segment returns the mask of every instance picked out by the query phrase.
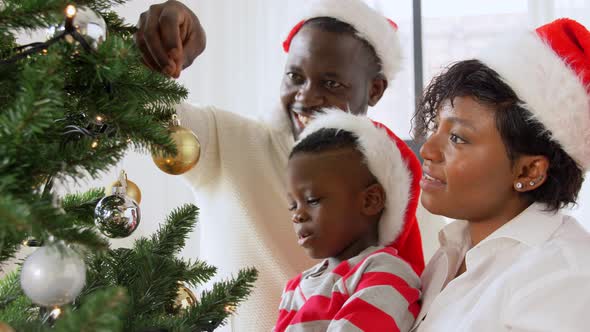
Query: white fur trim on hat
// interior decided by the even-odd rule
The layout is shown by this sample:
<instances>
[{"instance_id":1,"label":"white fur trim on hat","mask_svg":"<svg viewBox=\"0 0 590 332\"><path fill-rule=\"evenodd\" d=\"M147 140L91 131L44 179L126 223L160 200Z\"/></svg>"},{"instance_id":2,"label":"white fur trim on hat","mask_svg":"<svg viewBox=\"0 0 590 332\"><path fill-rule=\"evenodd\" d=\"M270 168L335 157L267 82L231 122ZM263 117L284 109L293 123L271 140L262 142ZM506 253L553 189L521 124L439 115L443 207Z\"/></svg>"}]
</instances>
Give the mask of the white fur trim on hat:
<instances>
[{"instance_id":1,"label":"white fur trim on hat","mask_svg":"<svg viewBox=\"0 0 590 332\"><path fill-rule=\"evenodd\" d=\"M379 223L379 245L389 245L395 240L402 230L404 225L404 218L408 205L410 196L411 174L401 155L400 151L384 129L377 128L371 120L365 116L358 116L338 110L329 110L324 114L320 114L305 128L296 144L312 133L325 128L341 129L352 133L358 137L359 149L365 158L370 171L384 188L386 195L385 207Z\"/></svg>"},{"instance_id":2,"label":"white fur trim on hat","mask_svg":"<svg viewBox=\"0 0 590 332\"><path fill-rule=\"evenodd\" d=\"M552 49L549 45L533 32L528 32L506 39L502 39L477 58L489 67L496 71L524 103L524 107L532 113L534 118L545 126L551 133L553 139L586 171L590 166L590 105L588 95L582 82L574 71Z\"/></svg>"},{"instance_id":3,"label":"white fur trim on hat","mask_svg":"<svg viewBox=\"0 0 590 332\"><path fill-rule=\"evenodd\" d=\"M299 17L298 21L321 17L331 17L352 25L357 31L359 36L368 42L375 50L381 62L382 68L382 73L388 81L392 81L400 69L402 58L401 48L398 33L394 27L387 21L386 17L377 12L366 4L359 0L312 0Z\"/></svg>"}]
</instances>

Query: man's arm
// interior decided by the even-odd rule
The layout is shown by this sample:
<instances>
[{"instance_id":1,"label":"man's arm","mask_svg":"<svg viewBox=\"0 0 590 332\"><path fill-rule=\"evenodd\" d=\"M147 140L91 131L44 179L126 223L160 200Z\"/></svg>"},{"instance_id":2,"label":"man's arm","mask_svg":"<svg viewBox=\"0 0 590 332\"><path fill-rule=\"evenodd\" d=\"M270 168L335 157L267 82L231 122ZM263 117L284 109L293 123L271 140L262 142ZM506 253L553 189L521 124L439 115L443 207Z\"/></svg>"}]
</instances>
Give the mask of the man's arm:
<instances>
[{"instance_id":1,"label":"man's arm","mask_svg":"<svg viewBox=\"0 0 590 332\"><path fill-rule=\"evenodd\" d=\"M141 14L138 24L138 30L135 36L135 40L141 52L144 63L151 69L173 77L178 78L182 70L192 64L193 60L203 52L206 46L206 35L197 16L185 5L177 1L171 0L163 3L150 6L149 10Z\"/></svg>"},{"instance_id":2,"label":"man's arm","mask_svg":"<svg viewBox=\"0 0 590 332\"><path fill-rule=\"evenodd\" d=\"M246 170L258 167L262 164L266 164L272 159L273 155L269 155L269 131L261 122L230 112L222 110L212 106L201 107L184 103L177 106L177 113L180 117L182 126L192 130L197 136L201 144L201 156L196 166L183 175L195 186L202 188L208 184L219 180L221 176L231 176L242 173Z\"/></svg>"}]
</instances>

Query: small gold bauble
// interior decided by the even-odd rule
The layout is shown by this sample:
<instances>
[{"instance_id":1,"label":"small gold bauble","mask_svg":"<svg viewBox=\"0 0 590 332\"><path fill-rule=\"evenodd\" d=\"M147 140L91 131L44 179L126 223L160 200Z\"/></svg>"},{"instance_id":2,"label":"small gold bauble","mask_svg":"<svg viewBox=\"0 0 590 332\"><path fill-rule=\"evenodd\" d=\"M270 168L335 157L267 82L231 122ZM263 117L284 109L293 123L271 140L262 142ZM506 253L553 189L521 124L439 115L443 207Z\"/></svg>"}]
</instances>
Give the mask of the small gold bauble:
<instances>
[{"instance_id":1,"label":"small gold bauble","mask_svg":"<svg viewBox=\"0 0 590 332\"><path fill-rule=\"evenodd\" d=\"M138 186L134 182L130 180L126 180L126 196L130 197L132 199L137 203L139 204L141 202L142 194L141 196L141 191ZM119 187L121 186L121 182L118 180L114 182L107 188L106 193L109 194L112 192L112 187L118 186Z\"/></svg>"},{"instance_id":2,"label":"small gold bauble","mask_svg":"<svg viewBox=\"0 0 590 332\"><path fill-rule=\"evenodd\" d=\"M33 177L33 184L31 188L35 190L39 188L45 184L47 179L46 176L41 175L37 175Z\"/></svg>"},{"instance_id":3,"label":"small gold bauble","mask_svg":"<svg viewBox=\"0 0 590 332\"><path fill-rule=\"evenodd\" d=\"M180 283L177 291L177 295L174 301L174 303L171 309L172 313L177 313L183 310L185 310L193 306L197 303L197 299L193 292L181 283Z\"/></svg>"},{"instance_id":4,"label":"small gold bauble","mask_svg":"<svg viewBox=\"0 0 590 332\"><path fill-rule=\"evenodd\" d=\"M195 166L199 159L201 150L200 144L195 134L190 130L180 126L174 126L170 128L170 135L177 148L177 154L173 156L169 155L152 154L152 157L156 165L163 171L172 175L179 175L186 172Z\"/></svg>"},{"instance_id":5,"label":"small gold bauble","mask_svg":"<svg viewBox=\"0 0 590 332\"><path fill-rule=\"evenodd\" d=\"M15 331L12 327L7 324L3 322L0 322L0 332L15 332Z\"/></svg>"}]
</instances>

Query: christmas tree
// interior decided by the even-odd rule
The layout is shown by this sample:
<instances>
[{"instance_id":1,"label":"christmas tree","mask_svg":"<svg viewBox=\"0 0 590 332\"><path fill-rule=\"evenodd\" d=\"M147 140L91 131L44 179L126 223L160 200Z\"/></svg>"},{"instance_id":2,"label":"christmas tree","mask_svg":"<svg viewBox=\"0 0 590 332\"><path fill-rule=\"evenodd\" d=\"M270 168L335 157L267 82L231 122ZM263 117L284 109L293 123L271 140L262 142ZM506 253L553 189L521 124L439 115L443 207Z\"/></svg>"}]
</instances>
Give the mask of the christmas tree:
<instances>
[{"instance_id":1,"label":"christmas tree","mask_svg":"<svg viewBox=\"0 0 590 332\"><path fill-rule=\"evenodd\" d=\"M109 193L99 189L57 197L56 190L58 185L86 177L95 177L117 164L129 148L156 154L154 160L165 172L174 173L175 158L182 154L176 148L186 131L177 126L167 126L174 119L174 106L188 95L186 90L170 79L146 69L133 42L134 27L126 25L110 8L126 0L81 0L74 3L63 0L5 0L0 3L0 267L25 244L42 244L17 271L9 273L0 283L0 331L162 331L209 331L226 322L238 304L248 296L257 275L254 269L241 270L233 279L217 283L196 298L189 289L210 279L215 273L215 268L200 261L184 261L176 257L196 222L198 211L197 206L185 205L172 212L154 235L136 240L133 248L110 249L108 237L128 236L140 222L139 198L131 195L127 187L132 185L123 175ZM47 30L50 35L47 40L18 46L15 35L23 31Z\"/></svg>"}]
</instances>

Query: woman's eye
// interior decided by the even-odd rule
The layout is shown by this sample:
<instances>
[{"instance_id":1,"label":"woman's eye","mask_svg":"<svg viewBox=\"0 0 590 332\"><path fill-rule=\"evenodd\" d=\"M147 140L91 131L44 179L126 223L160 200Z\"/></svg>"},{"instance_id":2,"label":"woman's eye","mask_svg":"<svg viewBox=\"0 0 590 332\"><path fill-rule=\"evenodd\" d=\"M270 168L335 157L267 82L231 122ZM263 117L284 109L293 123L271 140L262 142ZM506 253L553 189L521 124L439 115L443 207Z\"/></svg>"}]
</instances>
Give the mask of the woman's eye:
<instances>
[{"instance_id":1,"label":"woman's eye","mask_svg":"<svg viewBox=\"0 0 590 332\"><path fill-rule=\"evenodd\" d=\"M464 144L468 142L464 140L464 139L459 136L455 134L451 134L450 137L450 139L453 143L458 144Z\"/></svg>"}]
</instances>

